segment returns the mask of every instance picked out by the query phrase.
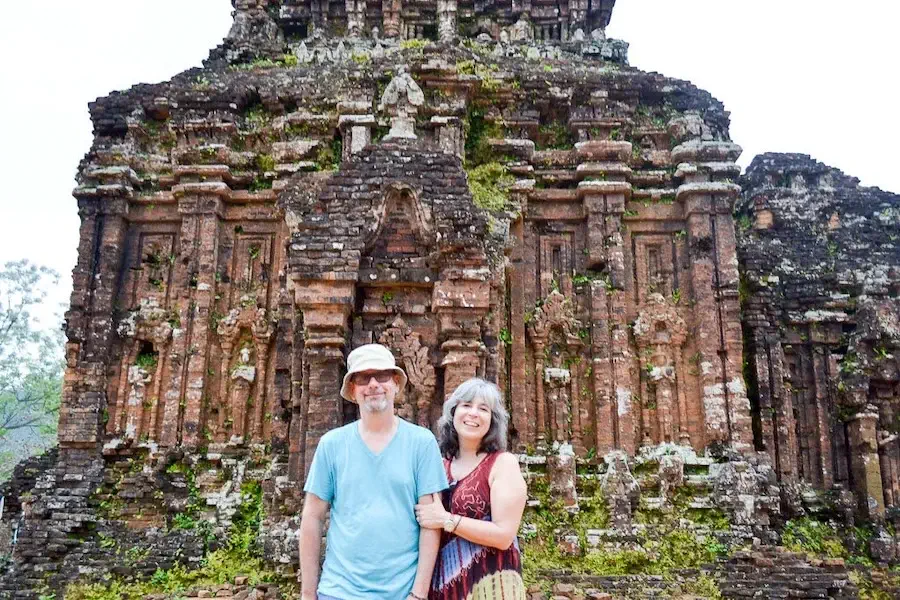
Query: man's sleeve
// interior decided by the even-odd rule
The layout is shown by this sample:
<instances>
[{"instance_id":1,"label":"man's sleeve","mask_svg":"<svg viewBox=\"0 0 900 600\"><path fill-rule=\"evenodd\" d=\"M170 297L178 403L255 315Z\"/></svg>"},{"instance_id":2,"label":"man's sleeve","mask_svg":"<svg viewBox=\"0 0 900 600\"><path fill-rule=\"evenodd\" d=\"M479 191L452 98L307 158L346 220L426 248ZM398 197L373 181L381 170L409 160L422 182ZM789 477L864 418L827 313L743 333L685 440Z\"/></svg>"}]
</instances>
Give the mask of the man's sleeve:
<instances>
[{"instance_id":1,"label":"man's sleeve","mask_svg":"<svg viewBox=\"0 0 900 600\"><path fill-rule=\"evenodd\" d=\"M323 437L317 446L304 488L304 491L315 495L326 502L331 503L334 495L334 485L333 472L330 454L328 450L329 445Z\"/></svg>"},{"instance_id":2,"label":"man's sleeve","mask_svg":"<svg viewBox=\"0 0 900 600\"><path fill-rule=\"evenodd\" d=\"M417 497L441 491L447 488L448 484L442 460L436 439L430 433L424 437L420 445L420 449L416 477Z\"/></svg>"}]
</instances>

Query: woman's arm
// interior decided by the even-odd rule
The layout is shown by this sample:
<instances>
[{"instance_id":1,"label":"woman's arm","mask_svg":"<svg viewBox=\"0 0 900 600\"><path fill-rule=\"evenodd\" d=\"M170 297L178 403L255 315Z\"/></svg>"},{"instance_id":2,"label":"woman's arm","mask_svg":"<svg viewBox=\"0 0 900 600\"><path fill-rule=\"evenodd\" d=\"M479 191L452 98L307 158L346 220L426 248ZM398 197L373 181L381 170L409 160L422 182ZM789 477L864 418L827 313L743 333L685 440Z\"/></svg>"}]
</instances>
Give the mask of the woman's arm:
<instances>
[{"instance_id":1,"label":"woman's arm","mask_svg":"<svg viewBox=\"0 0 900 600\"><path fill-rule=\"evenodd\" d=\"M491 499L491 521L485 521L453 515L457 523L453 533L471 542L504 550L510 546L515 538L519 528L527 497L526 485L520 470L517 458L509 453L504 453L497 458L491 472L489 480ZM438 501L428 505L416 505L416 512L421 527L432 529L441 529L449 514Z\"/></svg>"}]
</instances>

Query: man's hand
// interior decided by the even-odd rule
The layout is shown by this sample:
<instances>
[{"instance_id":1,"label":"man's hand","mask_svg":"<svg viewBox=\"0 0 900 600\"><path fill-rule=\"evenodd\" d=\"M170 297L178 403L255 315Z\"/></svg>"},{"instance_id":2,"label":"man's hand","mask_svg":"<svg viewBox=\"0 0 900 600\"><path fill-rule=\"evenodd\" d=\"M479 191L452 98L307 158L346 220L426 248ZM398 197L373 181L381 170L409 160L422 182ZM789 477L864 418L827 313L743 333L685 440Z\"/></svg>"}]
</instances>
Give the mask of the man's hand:
<instances>
[{"instance_id":1,"label":"man's hand","mask_svg":"<svg viewBox=\"0 0 900 600\"><path fill-rule=\"evenodd\" d=\"M325 519L330 504L311 493L306 493L299 534L299 547L301 578L301 600L317 600L317 590L319 578L319 563L322 533Z\"/></svg>"},{"instance_id":2,"label":"man's hand","mask_svg":"<svg viewBox=\"0 0 900 600\"><path fill-rule=\"evenodd\" d=\"M440 494L434 493L432 496L432 502L427 504L418 503L415 507L416 517L420 527L428 529L442 529L445 521L450 517L450 513L445 510L442 504Z\"/></svg>"},{"instance_id":3,"label":"man's hand","mask_svg":"<svg viewBox=\"0 0 900 600\"><path fill-rule=\"evenodd\" d=\"M440 532L430 528L420 527L419 534L419 555L416 573L411 592L406 600L418 600L427 598L432 578L432 574L440 543ZM439 494L419 496L416 508L417 513L426 506L436 506L442 509Z\"/></svg>"}]
</instances>

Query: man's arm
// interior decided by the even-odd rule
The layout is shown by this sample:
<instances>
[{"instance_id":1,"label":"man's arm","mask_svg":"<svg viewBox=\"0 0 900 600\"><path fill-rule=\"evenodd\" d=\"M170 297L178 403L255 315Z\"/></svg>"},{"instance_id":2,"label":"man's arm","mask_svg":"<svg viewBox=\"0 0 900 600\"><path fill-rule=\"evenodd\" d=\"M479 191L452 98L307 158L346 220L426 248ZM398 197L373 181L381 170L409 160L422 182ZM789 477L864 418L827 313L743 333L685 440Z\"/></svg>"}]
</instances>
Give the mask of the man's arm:
<instances>
[{"instance_id":1,"label":"man's arm","mask_svg":"<svg viewBox=\"0 0 900 600\"><path fill-rule=\"evenodd\" d=\"M314 494L306 493L300 526L299 541L299 548L301 579L301 599L306 600L315 600L317 596L317 590L319 579L319 563L321 548L321 541L325 518L329 508L329 504Z\"/></svg>"},{"instance_id":2,"label":"man's arm","mask_svg":"<svg viewBox=\"0 0 900 600\"><path fill-rule=\"evenodd\" d=\"M427 598L431 583L432 575L440 544L441 531L429 529L422 527L419 534L419 554L416 574L412 590L413 594L419 598ZM433 502L432 494L419 496L419 504L428 504Z\"/></svg>"}]
</instances>

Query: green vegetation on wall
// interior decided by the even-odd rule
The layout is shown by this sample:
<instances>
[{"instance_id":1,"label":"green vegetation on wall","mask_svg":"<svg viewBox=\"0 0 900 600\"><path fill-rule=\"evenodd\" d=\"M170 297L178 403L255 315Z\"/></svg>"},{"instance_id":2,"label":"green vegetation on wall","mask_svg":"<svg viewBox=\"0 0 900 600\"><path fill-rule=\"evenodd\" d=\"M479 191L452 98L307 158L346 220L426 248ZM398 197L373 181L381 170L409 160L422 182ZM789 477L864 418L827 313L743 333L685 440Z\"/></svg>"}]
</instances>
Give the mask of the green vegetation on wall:
<instances>
[{"instance_id":1,"label":"green vegetation on wall","mask_svg":"<svg viewBox=\"0 0 900 600\"><path fill-rule=\"evenodd\" d=\"M91 583L75 582L66 589L64 596L67 600L138 600L149 594L181 594L191 587L232 583L237 576L247 576L250 585L266 582L277 582L284 592L290 593L295 582L283 578L261 558L261 550L258 543L258 534L263 517L262 488L258 481L247 481L241 487L241 502L233 518L227 539L221 547L207 554L198 568L191 569L179 564L167 570L157 570L147 581L137 581L122 577L115 577L108 581ZM181 465L169 468L171 473L188 473Z\"/></svg>"},{"instance_id":2,"label":"green vegetation on wall","mask_svg":"<svg viewBox=\"0 0 900 600\"><path fill-rule=\"evenodd\" d=\"M526 509L524 521L533 527L533 532L523 536L523 573L528 584L538 583L548 571L565 570L573 573L605 576L620 575L666 575L676 570L694 568L711 563L726 553L727 548L711 534L702 534L684 525L683 511L673 512L640 535L635 543L613 549L588 549L587 530L609 528L609 513L605 502L599 491L595 489L593 494L579 498L579 511L570 513L560 502L552 502L543 481L530 484L531 494L540 501L540 505ZM587 550L573 554L564 552L558 541L569 536L578 537L580 547ZM710 580L707 584L715 588L715 583Z\"/></svg>"},{"instance_id":3,"label":"green vegetation on wall","mask_svg":"<svg viewBox=\"0 0 900 600\"><path fill-rule=\"evenodd\" d=\"M504 165L496 162L491 162L476 167L467 171L468 183L474 202L479 207L494 212L503 212L507 207L509 189L515 181Z\"/></svg>"},{"instance_id":4,"label":"green vegetation on wall","mask_svg":"<svg viewBox=\"0 0 900 600\"><path fill-rule=\"evenodd\" d=\"M465 141L465 164L469 168L488 163L495 159L492 150L488 143L489 139L504 137L503 127L495 121L488 121L482 110L473 108L468 113L464 124L466 136Z\"/></svg>"}]
</instances>

